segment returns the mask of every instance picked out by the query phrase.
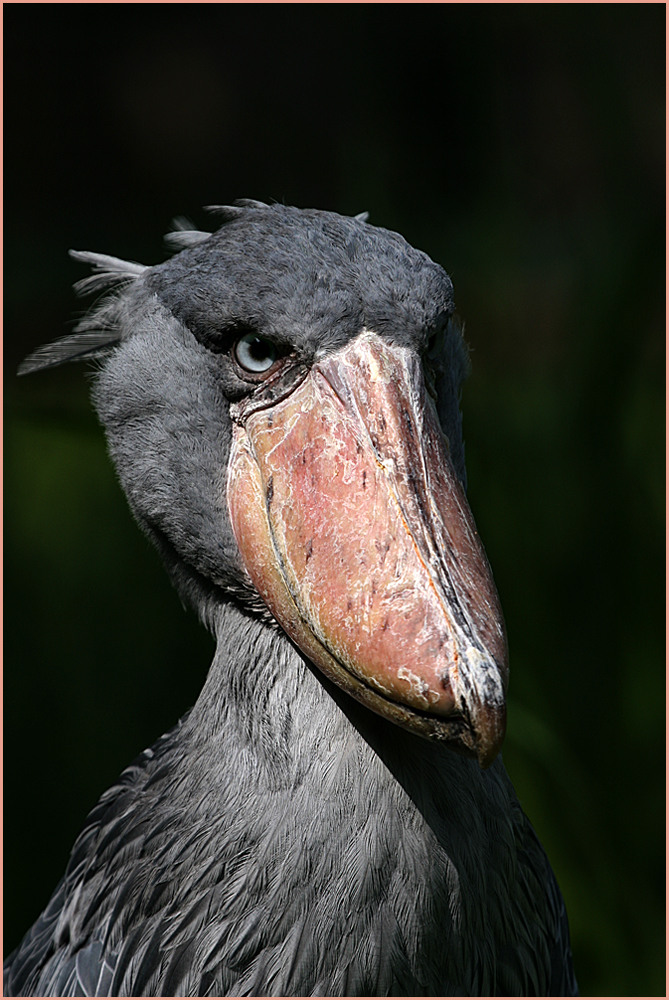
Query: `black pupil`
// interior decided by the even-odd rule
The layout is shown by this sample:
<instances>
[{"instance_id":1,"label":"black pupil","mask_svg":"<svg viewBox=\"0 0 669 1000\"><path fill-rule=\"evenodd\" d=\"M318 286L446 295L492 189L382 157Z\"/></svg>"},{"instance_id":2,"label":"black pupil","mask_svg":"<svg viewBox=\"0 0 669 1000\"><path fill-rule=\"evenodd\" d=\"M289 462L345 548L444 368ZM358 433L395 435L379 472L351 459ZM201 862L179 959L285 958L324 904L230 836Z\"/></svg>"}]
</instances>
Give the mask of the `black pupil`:
<instances>
[{"instance_id":1,"label":"black pupil","mask_svg":"<svg viewBox=\"0 0 669 1000\"><path fill-rule=\"evenodd\" d=\"M272 345L258 335L247 341L249 353L253 360L260 362L272 356Z\"/></svg>"}]
</instances>

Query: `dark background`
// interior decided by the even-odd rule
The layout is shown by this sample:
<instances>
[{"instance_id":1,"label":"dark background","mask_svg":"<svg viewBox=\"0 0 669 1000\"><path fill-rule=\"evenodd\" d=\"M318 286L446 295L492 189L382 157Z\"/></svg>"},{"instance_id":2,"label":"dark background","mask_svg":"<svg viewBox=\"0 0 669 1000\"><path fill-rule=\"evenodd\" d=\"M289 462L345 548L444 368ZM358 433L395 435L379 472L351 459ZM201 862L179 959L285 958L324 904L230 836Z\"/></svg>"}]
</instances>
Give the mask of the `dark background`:
<instances>
[{"instance_id":1,"label":"dark background","mask_svg":"<svg viewBox=\"0 0 669 1000\"><path fill-rule=\"evenodd\" d=\"M28 351L67 332L81 308L69 286L86 271L66 257L67 248L94 249L152 264L165 258L161 238L175 214L210 225L200 206L245 196L354 213L369 209L372 222L399 231L450 271L472 352L473 372L463 394L470 500L496 576L508 623L512 672L506 762L520 797L551 857L567 902L580 990L589 995L664 995L664 758L663 532L664 518L664 5L67 5L5 5L5 482L6 624L5 670L5 932L11 948L48 900L87 811L127 762L171 725L194 699L205 675L213 643L174 595L155 555L130 519L88 402L89 372L77 365L16 380L15 365Z\"/></svg>"}]
</instances>

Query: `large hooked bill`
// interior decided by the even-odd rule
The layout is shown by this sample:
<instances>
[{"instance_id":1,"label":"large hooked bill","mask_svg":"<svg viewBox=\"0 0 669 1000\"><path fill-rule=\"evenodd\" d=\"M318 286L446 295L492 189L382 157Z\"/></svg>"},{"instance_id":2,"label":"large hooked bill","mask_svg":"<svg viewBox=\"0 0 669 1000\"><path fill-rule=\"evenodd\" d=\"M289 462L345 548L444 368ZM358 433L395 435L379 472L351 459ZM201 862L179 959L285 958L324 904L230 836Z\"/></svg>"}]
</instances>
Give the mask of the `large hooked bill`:
<instances>
[{"instance_id":1,"label":"large hooked bill","mask_svg":"<svg viewBox=\"0 0 669 1000\"><path fill-rule=\"evenodd\" d=\"M448 446L425 388L419 358L407 348L394 346L373 332L364 331L342 348L317 360L296 386L265 400L252 396L236 408L232 449L228 473L228 500L233 528L246 571L268 608L302 652L336 684L381 716L424 737L444 741L488 766L498 753L505 733L505 693L508 675L505 629L494 581L462 487L448 455Z\"/></svg>"}]
</instances>

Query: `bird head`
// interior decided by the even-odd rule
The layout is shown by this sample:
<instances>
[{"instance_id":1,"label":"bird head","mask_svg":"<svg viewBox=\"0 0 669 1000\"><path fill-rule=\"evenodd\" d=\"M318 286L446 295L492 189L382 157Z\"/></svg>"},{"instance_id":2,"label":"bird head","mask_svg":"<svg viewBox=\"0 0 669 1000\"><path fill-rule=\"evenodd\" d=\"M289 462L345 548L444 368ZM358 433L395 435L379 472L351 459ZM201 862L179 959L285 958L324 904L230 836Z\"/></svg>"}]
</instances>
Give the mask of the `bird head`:
<instances>
[{"instance_id":1,"label":"bird head","mask_svg":"<svg viewBox=\"0 0 669 1000\"><path fill-rule=\"evenodd\" d=\"M234 601L282 628L301 651L328 678L374 712L423 737L444 742L487 766L495 758L504 736L507 653L503 619L492 575L466 499L459 393L468 362L461 334L453 318L452 284L443 269L394 233L331 213L243 202L220 210L223 224L214 234L183 230L171 236L178 253L163 263L149 268L100 255L74 252L96 272L79 284L83 292L112 288L71 336L34 352L19 370L28 372L82 356L100 359L93 397L118 473L134 514L159 549L177 587L210 624L221 601Z\"/></svg>"}]
</instances>

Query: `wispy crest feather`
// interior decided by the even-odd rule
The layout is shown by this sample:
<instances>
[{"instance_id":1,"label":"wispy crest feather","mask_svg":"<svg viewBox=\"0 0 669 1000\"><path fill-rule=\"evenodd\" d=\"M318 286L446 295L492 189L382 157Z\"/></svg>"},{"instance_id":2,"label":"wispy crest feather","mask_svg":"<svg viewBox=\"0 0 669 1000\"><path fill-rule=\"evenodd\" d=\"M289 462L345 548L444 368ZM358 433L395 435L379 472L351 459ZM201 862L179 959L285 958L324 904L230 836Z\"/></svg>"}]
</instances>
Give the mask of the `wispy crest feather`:
<instances>
[{"instance_id":1,"label":"wispy crest feather","mask_svg":"<svg viewBox=\"0 0 669 1000\"><path fill-rule=\"evenodd\" d=\"M164 242L170 250L178 251L198 245L211 237L211 232L197 230L189 220L183 217L178 217L172 220L173 230L164 236Z\"/></svg>"},{"instance_id":2,"label":"wispy crest feather","mask_svg":"<svg viewBox=\"0 0 669 1000\"><path fill-rule=\"evenodd\" d=\"M146 266L112 256L89 251L70 250L69 255L77 261L91 265L94 273L76 282L74 288L77 294L83 296L97 292L135 280L146 270Z\"/></svg>"},{"instance_id":3,"label":"wispy crest feather","mask_svg":"<svg viewBox=\"0 0 669 1000\"><path fill-rule=\"evenodd\" d=\"M78 323L74 333L42 346L28 356L18 367L18 375L28 374L67 362L97 357L120 339L121 334L117 318L118 296L108 295ZM70 250L70 256L76 260L91 265L94 273L74 283L76 294L81 296L117 289L137 280L147 269L145 265L90 251Z\"/></svg>"}]
</instances>

